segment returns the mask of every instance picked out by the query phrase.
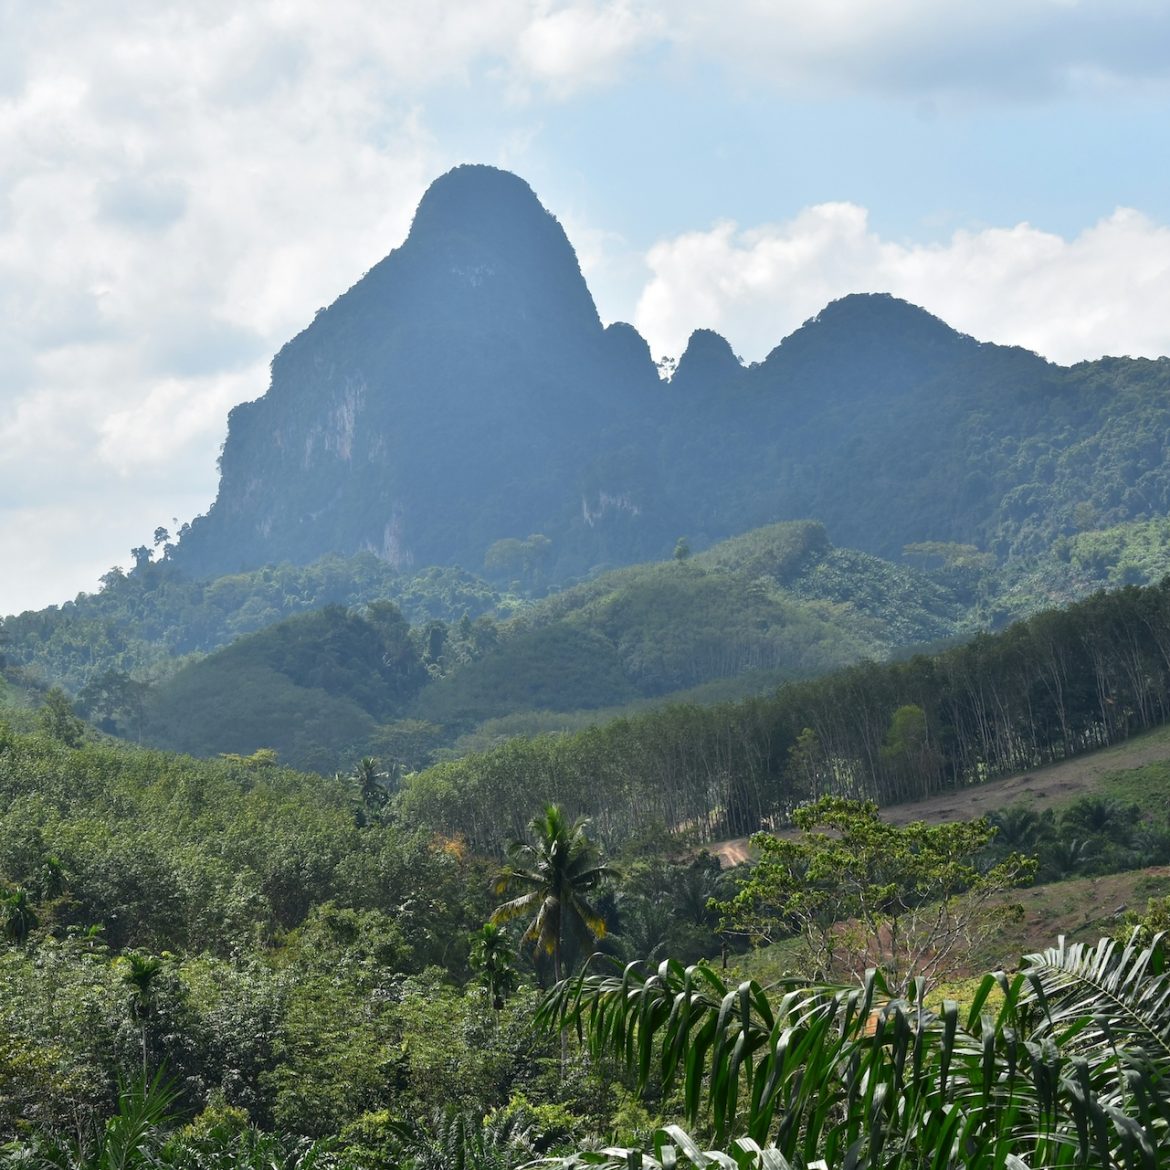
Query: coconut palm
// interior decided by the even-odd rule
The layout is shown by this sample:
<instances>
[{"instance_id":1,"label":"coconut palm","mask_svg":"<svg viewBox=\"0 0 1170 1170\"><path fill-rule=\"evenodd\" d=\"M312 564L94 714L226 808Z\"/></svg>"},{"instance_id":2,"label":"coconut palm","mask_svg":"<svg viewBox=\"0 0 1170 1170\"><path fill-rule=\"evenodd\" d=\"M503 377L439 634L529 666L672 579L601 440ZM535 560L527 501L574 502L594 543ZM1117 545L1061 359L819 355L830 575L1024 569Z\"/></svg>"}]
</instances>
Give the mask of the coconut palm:
<instances>
[{"instance_id":1,"label":"coconut palm","mask_svg":"<svg viewBox=\"0 0 1170 1170\"><path fill-rule=\"evenodd\" d=\"M508 850L510 862L500 873L494 887L498 895L522 891L495 909L490 922L497 924L530 914L534 915L521 939L552 958L555 980L561 980L565 942L570 937L590 941L603 936L606 928L604 918L586 897L616 872L601 862L599 851L585 834L586 820L581 818L570 822L558 805L552 804L530 822L531 841L513 843Z\"/></svg>"},{"instance_id":2,"label":"coconut palm","mask_svg":"<svg viewBox=\"0 0 1170 1170\"><path fill-rule=\"evenodd\" d=\"M358 790L359 799L365 808L376 815L385 807L389 798L388 782L390 778L388 773L381 769L379 760L375 757L363 757L354 767L351 775Z\"/></svg>"},{"instance_id":3,"label":"coconut palm","mask_svg":"<svg viewBox=\"0 0 1170 1170\"><path fill-rule=\"evenodd\" d=\"M736 1164L760 1164L752 1150L764 1150L763 1166L869 1170L975 1167L1002 1170L1089 1165L1134 1170L1165 1165L1170 1146L1170 982L1161 935L1148 946L1103 940L1097 946L1061 945L1027 957L1018 975L986 975L966 1012L947 1001L938 1012L927 1008L922 980L904 998L891 995L879 972L870 972L862 986L840 987L787 980L766 991L753 981L730 987L710 968L666 962L646 976L634 964L611 978L588 973L557 985L542 1005L539 1017L549 1027L581 1026L593 1048L627 1061L644 1085L654 1069L665 1085L680 1081L690 1122L706 1115ZM680 1130L666 1143L697 1165ZM624 1151L606 1151L590 1160L615 1162Z\"/></svg>"}]
</instances>

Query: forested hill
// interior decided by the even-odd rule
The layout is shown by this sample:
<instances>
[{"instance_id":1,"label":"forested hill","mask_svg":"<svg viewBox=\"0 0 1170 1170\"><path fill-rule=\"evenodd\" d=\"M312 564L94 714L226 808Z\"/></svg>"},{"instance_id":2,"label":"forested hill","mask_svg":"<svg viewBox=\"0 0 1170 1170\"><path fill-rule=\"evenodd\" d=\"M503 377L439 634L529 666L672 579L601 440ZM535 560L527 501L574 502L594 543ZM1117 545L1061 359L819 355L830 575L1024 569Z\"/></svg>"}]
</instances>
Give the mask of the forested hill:
<instances>
[{"instance_id":1,"label":"forested hill","mask_svg":"<svg viewBox=\"0 0 1170 1170\"><path fill-rule=\"evenodd\" d=\"M1022 349L986 344L958 333L923 310L884 295L849 296L826 307L755 365L744 368L718 334L697 330L669 382L660 379L644 340L627 324L603 328L565 232L521 179L490 167L466 166L437 179L424 197L407 240L284 347L274 360L268 393L232 411L218 498L168 553L180 568L201 579L264 564L373 550L397 569L452 563L477 572L498 542L541 536L544 576L554 583L600 566L664 558L684 533L694 548L782 519L818 519L834 543L891 557L911 543L951 540L1006 556L1033 555L1076 533L1170 514L1170 362L1110 358L1062 369Z\"/></svg>"},{"instance_id":2,"label":"forested hill","mask_svg":"<svg viewBox=\"0 0 1170 1170\"><path fill-rule=\"evenodd\" d=\"M140 697L137 707L118 702L112 725L145 742L198 755L276 748L282 761L327 772L366 754L390 757L413 769L463 735L497 736L605 720L605 712L662 700L668 695L707 699L768 691L783 680L810 677L858 660L954 637L961 629L962 608L950 593L922 572L830 545L821 525L809 522L774 525L715 546L703 554L625 568L527 605L510 621L434 618L411 631L393 603L370 598L350 609L335 605L279 621L181 669Z\"/></svg>"}]
</instances>

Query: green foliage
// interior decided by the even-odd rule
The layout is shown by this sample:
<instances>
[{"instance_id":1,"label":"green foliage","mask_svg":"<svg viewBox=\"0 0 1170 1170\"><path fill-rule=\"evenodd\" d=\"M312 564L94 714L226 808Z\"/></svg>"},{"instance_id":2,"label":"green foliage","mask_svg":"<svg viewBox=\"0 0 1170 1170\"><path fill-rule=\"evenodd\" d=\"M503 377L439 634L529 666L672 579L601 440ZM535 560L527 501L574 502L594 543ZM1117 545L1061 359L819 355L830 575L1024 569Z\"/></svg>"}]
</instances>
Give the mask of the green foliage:
<instances>
[{"instance_id":1,"label":"green foliage","mask_svg":"<svg viewBox=\"0 0 1170 1170\"><path fill-rule=\"evenodd\" d=\"M280 1128L317 1137L337 1132L344 1121L376 1107L381 1101L394 1064L395 1019L387 1004L378 1003L371 971L364 979L338 979L338 971L301 971L288 983L281 1028L274 1045L273 1066L262 1075L262 1085L271 1094L274 1123Z\"/></svg>"},{"instance_id":2,"label":"green foliage","mask_svg":"<svg viewBox=\"0 0 1170 1170\"><path fill-rule=\"evenodd\" d=\"M197 661L189 660L151 688L124 669L138 652L84 623L81 611L135 612L165 603L136 578L112 577L98 597L78 600L73 609L11 619L27 661L49 663L77 678L55 640L83 634L92 640L78 705L105 730L194 754L249 754L264 745L295 765L328 772L375 751L414 767L429 763L442 744L480 723L537 711L554 711L561 726L582 710L615 710L674 692L694 690L697 702L768 689L779 681L954 633L957 612L923 575L831 549L820 524L793 523L770 526L688 559L618 571L530 607L522 618L503 625L465 613L457 623L434 618L412 631L392 604L378 599L348 610L335 605L280 620L293 605L252 615L269 626ZM219 580L201 588L199 606L251 606L257 589L296 588L297 572L310 581L326 573L325 594L360 596L378 580L360 557L295 571L284 567ZM186 584L166 565L146 567L156 593L187 598ZM435 569L413 580L424 589L446 589L452 571ZM397 727L431 728L396 748ZM148 669L171 669L157 643ZM134 619L137 632L154 628L147 619ZM198 621L189 605L185 621Z\"/></svg>"},{"instance_id":3,"label":"green foliage","mask_svg":"<svg viewBox=\"0 0 1170 1170\"><path fill-rule=\"evenodd\" d=\"M682 1087L689 1121L709 1117L721 1145L743 1135L771 1151L762 1164L838 1168L852 1166L883 1170L924 1166L1155 1166L1170 1124L1170 1105L1164 1090L1170 1062L1165 1004L1170 988L1160 937L1147 947L1102 941L1097 947L1064 946L1026 957L1018 975L986 975L965 1013L951 1000L937 1013L926 1006L924 981L916 981L905 999L894 995L876 971L859 986L842 987L788 980L767 991L753 981L730 987L707 967L664 962L648 977L633 964L619 977L584 974L555 987L542 1006L539 1019L549 1028L582 1027L593 1053L618 1055L644 1085L653 1072ZM671 1144L694 1150L686 1135L674 1129Z\"/></svg>"},{"instance_id":4,"label":"green foliage","mask_svg":"<svg viewBox=\"0 0 1170 1170\"><path fill-rule=\"evenodd\" d=\"M1141 793L1144 807L1135 802L1126 804L1111 796L1091 794L1079 797L1057 811L1050 808L1040 811L1022 804L994 812L989 819L997 832L991 853L998 857L1015 848L1036 856L1040 880L1057 881L1073 877L1091 877L1170 862L1170 822L1155 789L1148 788ZM1136 770L1138 778L1150 772L1149 766Z\"/></svg>"},{"instance_id":5,"label":"green foliage","mask_svg":"<svg viewBox=\"0 0 1170 1170\"><path fill-rule=\"evenodd\" d=\"M60 688L54 687L45 694L43 705L38 713L40 725L45 734L70 748L78 748L84 739L85 723L77 717L69 700Z\"/></svg>"},{"instance_id":6,"label":"green foliage","mask_svg":"<svg viewBox=\"0 0 1170 1170\"><path fill-rule=\"evenodd\" d=\"M22 945L0 947L0 1142L22 1131L81 1137L100 1129L116 1104L115 1081L166 1065L182 1088L181 1107L190 1116L216 1100L259 1125L318 1135L332 1133L361 1113L393 1103L397 1116L422 1116L439 1101L457 1099L482 1112L504 1103L518 1088L536 1093L539 1102L556 1089L556 1067L527 1028L532 993L518 985L497 1014L478 986L462 991L455 980L467 979L468 932L488 914L488 869L453 846L380 823L358 828L346 784L240 761L201 762L121 747L67 748L43 737L12 734L0 752L0 879L20 883L20 905L41 918ZM288 1156L300 1147L248 1138L236 1130L217 1145L205 1134L183 1158ZM423 976L428 964L443 961L448 970Z\"/></svg>"},{"instance_id":7,"label":"green foliage","mask_svg":"<svg viewBox=\"0 0 1170 1170\"><path fill-rule=\"evenodd\" d=\"M515 1118L528 1134L535 1152L544 1154L555 1148L563 1148L571 1141L578 1126L578 1120L571 1111L559 1102L535 1102L522 1092L512 1093L507 1103L491 1111L486 1119L490 1122Z\"/></svg>"},{"instance_id":8,"label":"green foliage","mask_svg":"<svg viewBox=\"0 0 1170 1170\"><path fill-rule=\"evenodd\" d=\"M542 534L536 532L523 541L513 538L500 539L490 545L484 557L484 571L490 577L530 592L539 588L544 582L552 557L552 542Z\"/></svg>"},{"instance_id":9,"label":"green foliage","mask_svg":"<svg viewBox=\"0 0 1170 1170\"><path fill-rule=\"evenodd\" d=\"M542 708L566 710L588 707L619 705L637 697L638 692L625 675L613 646L598 634L562 625L518 632L504 642L499 650L467 664L427 688L413 708L413 714L428 722L457 725L476 723L515 711Z\"/></svg>"},{"instance_id":10,"label":"green foliage","mask_svg":"<svg viewBox=\"0 0 1170 1170\"><path fill-rule=\"evenodd\" d=\"M257 937L299 924L311 905L343 897L362 907L398 908L416 878L458 913L463 899L450 890L451 875L461 864L421 840L388 826L357 828L351 795L344 783L303 775L278 766L256 769L243 762L203 762L133 749L92 746L74 751L35 736L14 736L9 749L0 752L0 876L26 889L34 911L43 918L48 908L57 929L103 924L109 944L153 952L188 950L225 954Z\"/></svg>"},{"instance_id":11,"label":"green foliage","mask_svg":"<svg viewBox=\"0 0 1170 1170\"><path fill-rule=\"evenodd\" d=\"M606 934L605 919L587 898L617 872L602 862L598 850L586 835L584 819L570 821L556 804L550 804L530 822L529 840L514 842L509 848L509 863L498 874L494 887L497 895L523 891L494 909L491 922L498 924L519 917L532 916L521 941L529 943L552 959L554 977L559 980L567 946L574 941L591 941Z\"/></svg>"},{"instance_id":12,"label":"green foliage","mask_svg":"<svg viewBox=\"0 0 1170 1170\"><path fill-rule=\"evenodd\" d=\"M793 1164L772 1146L762 1147L750 1137L738 1137L724 1150L703 1150L690 1134L677 1125L669 1125L653 1130L645 1147L609 1146L596 1150L584 1150L559 1159L550 1159L543 1165L570 1167L596 1167L600 1170L621 1170L633 1164L651 1170L665 1170L679 1166L692 1166L698 1170L716 1164L728 1170L793 1170ZM824 1162L812 1162L810 1167L820 1170Z\"/></svg>"},{"instance_id":13,"label":"green foliage","mask_svg":"<svg viewBox=\"0 0 1170 1170\"><path fill-rule=\"evenodd\" d=\"M1157 936L1164 936L1170 924L1170 895L1159 898L1149 898L1143 911L1127 911L1117 933L1121 940L1135 936L1147 943Z\"/></svg>"},{"instance_id":14,"label":"green foliage","mask_svg":"<svg viewBox=\"0 0 1170 1170\"><path fill-rule=\"evenodd\" d=\"M543 603L524 622L501 628L473 617L491 607L506 615L504 600L456 569L432 568L409 579L396 577L372 557L328 558L307 567L276 566L196 585L165 561L129 574L110 573L101 593L3 623L15 660L69 683L79 693L78 708L106 731L196 753L249 752L259 745L275 746L290 762L327 770L376 746L379 724L400 714L427 674L432 680L418 706L424 721L457 729L515 712L610 707L751 672L761 676L760 687L910 642L928 641L953 632L955 615L937 595L913 609L914 599L938 590L923 577L865 558L830 571L835 552L816 523L774 525L708 550L686 564L651 565L611 575ZM427 622L409 635L396 615L387 625L387 595L397 598L404 613ZM235 637L239 640L206 663L192 661ZM179 672L149 690L145 679ZM325 603L325 607L289 622L287 616ZM336 601L365 606L343 613Z\"/></svg>"},{"instance_id":15,"label":"green foliage","mask_svg":"<svg viewBox=\"0 0 1170 1170\"><path fill-rule=\"evenodd\" d=\"M271 747L292 764L325 771L373 733L376 720L401 711L427 677L400 612L388 602L376 602L361 615L334 606L281 622L183 669L154 689L146 704L144 736L160 746L199 755L222 753L246 754L260 747Z\"/></svg>"},{"instance_id":16,"label":"green foliage","mask_svg":"<svg viewBox=\"0 0 1170 1170\"><path fill-rule=\"evenodd\" d=\"M716 933L720 917L711 903L731 897L735 880L730 872L722 869L718 859L705 852L683 862L650 854L635 841L626 852L634 859L622 865L622 879L614 897L614 922L611 942L616 942L620 954L629 961L640 956L651 960L669 954L688 962L711 956L721 948Z\"/></svg>"},{"instance_id":17,"label":"green foliage","mask_svg":"<svg viewBox=\"0 0 1170 1170\"><path fill-rule=\"evenodd\" d=\"M394 1154L397 1162L417 1170L507 1170L530 1161L534 1153L531 1130L523 1124L523 1115L517 1112L498 1113L487 1119L450 1106L433 1111L429 1123L418 1121L398 1125Z\"/></svg>"},{"instance_id":18,"label":"green foliage","mask_svg":"<svg viewBox=\"0 0 1170 1170\"><path fill-rule=\"evenodd\" d=\"M508 997L516 988L517 974L513 964L515 953L506 930L497 924L489 921L471 936L470 966L478 973L481 982L490 997L493 1009L498 1012L502 1010Z\"/></svg>"},{"instance_id":19,"label":"green foliage","mask_svg":"<svg viewBox=\"0 0 1170 1170\"><path fill-rule=\"evenodd\" d=\"M91 1141L61 1142L45 1137L34 1146L34 1163L66 1170L151 1170L168 1162L161 1156L165 1133L164 1126L170 1119L178 1095L173 1086L159 1074L149 1080L145 1079L121 1088L118 1094L118 1108ZM0 1164L20 1165L17 1152L13 1150L15 1157Z\"/></svg>"},{"instance_id":20,"label":"green foliage","mask_svg":"<svg viewBox=\"0 0 1170 1170\"><path fill-rule=\"evenodd\" d=\"M952 972L1010 911L999 895L1032 879L1036 863L1013 853L989 869L979 859L995 832L987 821L897 825L882 821L874 804L823 796L818 802L795 809L792 820L800 835L792 839L757 833L751 841L760 858L741 880L734 898L719 904L722 929L762 941L799 933L808 949L810 965L822 978L859 977L869 968L879 969L890 986L901 994L918 976L940 977Z\"/></svg>"},{"instance_id":21,"label":"green foliage","mask_svg":"<svg viewBox=\"0 0 1170 1170\"><path fill-rule=\"evenodd\" d=\"M981 635L944 651L885 664L864 662L816 680L789 683L770 696L711 707L674 703L579 730L511 741L465 759L444 762L406 780L399 807L406 819L466 837L475 847L494 852L522 831L531 802L556 802L594 820L598 834L611 845L637 833L645 818L701 840L749 834L766 824L783 824L796 804L811 795L834 794L892 805L1068 758L1161 724L1170 708L1170 578L1156 586L1096 595L1066 610L1041 613L996 635ZM1134 857L1159 857L1161 842L1135 839L1134 845L1115 840L1108 852L1111 866L1130 848Z\"/></svg>"},{"instance_id":22,"label":"green foliage","mask_svg":"<svg viewBox=\"0 0 1170 1170\"><path fill-rule=\"evenodd\" d=\"M447 643L435 659L437 679L419 697L414 710L423 720L461 728L540 710L558 712L559 727L573 722L582 710L612 708L745 676L749 679L739 693L754 693L867 656L883 657L896 647L950 637L958 629L956 607L924 575L867 557L832 550L819 523L777 524L723 543L696 556L611 572L534 604L519 620L500 628L496 645L460 654Z\"/></svg>"},{"instance_id":23,"label":"green foliage","mask_svg":"<svg viewBox=\"0 0 1170 1170\"><path fill-rule=\"evenodd\" d=\"M391 600L412 623L436 619L456 623L465 612L474 618L496 609L501 599L491 585L456 568L431 567L412 576L399 573L369 552L349 558L329 556L302 566L279 564L203 582L189 578L168 560L149 564L129 574L114 569L103 578L101 591L44 610L9 616L0 623L10 665L53 680L75 692L98 722L112 720L119 729L133 734L140 698L133 687L169 674L190 657L199 657L287 618L331 605L350 607Z\"/></svg>"},{"instance_id":24,"label":"green foliage","mask_svg":"<svg viewBox=\"0 0 1170 1170\"><path fill-rule=\"evenodd\" d=\"M27 890L19 886L0 887L0 933L7 941L18 944L24 943L39 924L39 918L32 904Z\"/></svg>"},{"instance_id":25,"label":"green foliage","mask_svg":"<svg viewBox=\"0 0 1170 1170\"><path fill-rule=\"evenodd\" d=\"M350 774L365 815L378 819L383 815L390 793L391 775L380 769L380 762L377 758L367 756L359 760Z\"/></svg>"}]
</instances>

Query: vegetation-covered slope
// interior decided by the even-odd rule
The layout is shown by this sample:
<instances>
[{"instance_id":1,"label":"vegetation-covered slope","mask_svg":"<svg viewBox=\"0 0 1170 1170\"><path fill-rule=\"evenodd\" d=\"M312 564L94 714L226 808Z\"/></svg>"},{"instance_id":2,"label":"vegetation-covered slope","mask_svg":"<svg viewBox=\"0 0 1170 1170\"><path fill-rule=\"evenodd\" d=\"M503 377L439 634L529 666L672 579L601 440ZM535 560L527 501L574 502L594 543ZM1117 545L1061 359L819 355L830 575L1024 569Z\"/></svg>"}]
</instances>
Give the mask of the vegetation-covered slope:
<instances>
[{"instance_id":1,"label":"vegetation-covered slope","mask_svg":"<svg viewBox=\"0 0 1170 1170\"><path fill-rule=\"evenodd\" d=\"M666 557L682 533L698 548L779 519L821 520L836 544L894 558L909 544L931 541L969 543L1000 558L1043 555L1057 540L1082 531L1169 515L1170 362L1108 358L1063 369L1021 349L986 344L958 333L924 310L883 295L850 296L832 303L749 369L741 367L718 336L699 330L669 383L659 381L645 343L628 325L602 327L564 231L521 180L488 167L462 167L437 180L424 197L407 241L320 315L276 357L269 392L232 412L217 502L182 533L170 556L195 577L207 577L281 560L304 561L371 548L397 567L458 563L478 570L496 542L541 537L546 578L560 582L598 567Z\"/></svg>"},{"instance_id":2,"label":"vegetation-covered slope","mask_svg":"<svg viewBox=\"0 0 1170 1170\"><path fill-rule=\"evenodd\" d=\"M403 618L390 602L375 602L358 615L336 606L293 618L242 639L214 655L183 668L146 695L140 737L169 749L203 755L225 752L248 755L260 747L275 749L281 758L325 772L335 769L347 748L351 756L370 737L377 721L397 714L422 685L427 675Z\"/></svg>"},{"instance_id":3,"label":"vegetation-covered slope","mask_svg":"<svg viewBox=\"0 0 1170 1170\"><path fill-rule=\"evenodd\" d=\"M933 655L884 664L865 662L819 679L787 684L770 696L709 708L677 704L567 735L517 739L478 755L440 764L408 780L404 801L424 819L488 848L496 845L533 792L596 818L600 830L622 836L644 822L688 828L702 840L744 834L785 815L799 801L826 793L897 803L1063 759L1165 722L1170 714L1170 583L1169 579L1155 586L1096 595L1063 611L1051 611Z\"/></svg>"},{"instance_id":4,"label":"vegetation-covered slope","mask_svg":"<svg viewBox=\"0 0 1170 1170\"><path fill-rule=\"evenodd\" d=\"M400 574L369 552L345 559L330 555L304 567L284 564L218 578L205 583L192 580L168 561L146 562L128 574L116 569L104 576L101 590L59 605L8 617L1 624L9 665L22 669L33 679L62 686L79 696L105 672L119 672L144 683L170 675L189 657L198 657L291 616L333 605L356 606L380 600L392 600L411 622L457 621L465 614L474 619L488 612L504 617L520 604L520 599L505 597L487 582L455 568L432 567L416 573Z\"/></svg>"},{"instance_id":5,"label":"vegetation-covered slope","mask_svg":"<svg viewBox=\"0 0 1170 1170\"><path fill-rule=\"evenodd\" d=\"M46 733L23 735L0 731L0 1164L25 1165L56 1150L52 1165L85 1165L115 1144L127 1123L105 1121L137 1100L127 1081L165 1069L175 1089L169 1107L135 1129L131 1165L292 1167L306 1163L386 1170L425 1155L447 1160L489 1149L504 1167L603 1139L639 1144L656 1124L688 1116L710 1138L690 1098L641 1086L614 1061L583 1058L571 1041L559 1046L555 1029L532 1029L541 964L505 937L494 944L494 976L484 965L485 917L496 903L488 887L498 865L414 819L420 809L404 803L390 814L352 782L300 775L261 759L208 762L90 741L72 749ZM694 958L718 953L708 899L727 899L736 884L706 857L671 861L665 837L643 824L596 903L609 931L602 943L622 962L640 955ZM961 1022L952 1076L998 1076L1011 1066L1007 1049L968 1042ZM712 963L694 991L695 1012L714 1016L739 976L718 977ZM954 1043L955 1030L916 1008L906 1016L931 1046ZM1073 1021L1071 982L1056 962L1044 977L1066 1020ZM719 1018L778 1011L779 998L753 986L750 1003ZM1001 1015L1012 1027L1040 1027L1024 1011L1019 988ZM673 962L662 977L672 995L684 969ZM1125 980L1124 996L1148 986L1140 972ZM632 968L626 986L641 997L643 980ZM1154 798L1164 825L1164 775ZM874 991L842 992L842 1005ZM874 1046L876 1070L889 1045ZM311 1148L299 1135L330 1139Z\"/></svg>"},{"instance_id":6,"label":"vegetation-covered slope","mask_svg":"<svg viewBox=\"0 0 1170 1170\"><path fill-rule=\"evenodd\" d=\"M149 743L200 754L276 748L287 761L326 770L343 765L401 731L404 718L427 731L433 747L490 720L526 713L616 709L718 680L751 677L759 689L955 634L958 606L922 573L830 547L821 525L805 523L773 526L693 557L619 570L533 604L509 623L433 620L410 634L392 606L380 601L349 613L337 607L286 620L185 667L156 686L146 701L141 733Z\"/></svg>"}]
</instances>

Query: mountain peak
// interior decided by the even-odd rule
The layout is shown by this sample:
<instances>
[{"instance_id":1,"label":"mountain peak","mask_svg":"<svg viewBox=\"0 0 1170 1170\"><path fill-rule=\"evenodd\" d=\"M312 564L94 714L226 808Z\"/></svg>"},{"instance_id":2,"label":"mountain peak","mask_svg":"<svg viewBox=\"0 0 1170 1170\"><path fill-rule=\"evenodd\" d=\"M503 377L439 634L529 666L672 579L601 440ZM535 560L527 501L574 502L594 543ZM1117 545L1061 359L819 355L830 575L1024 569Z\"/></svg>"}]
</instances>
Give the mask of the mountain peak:
<instances>
[{"instance_id":1,"label":"mountain peak","mask_svg":"<svg viewBox=\"0 0 1170 1170\"><path fill-rule=\"evenodd\" d=\"M939 318L919 306L888 293L857 293L847 295L831 302L781 342L777 350L805 343L817 345L836 340L839 335L848 335L852 344L867 344L875 340L885 344L898 340L930 344L962 342L973 343L973 339L955 330Z\"/></svg>"},{"instance_id":2,"label":"mountain peak","mask_svg":"<svg viewBox=\"0 0 1170 1170\"><path fill-rule=\"evenodd\" d=\"M696 329L691 335L671 380L672 388L683 392L694 391L700 393L707 393L738 380L745 370L726 339L710 329Z\"/></svg>"},{"instance_id":3,"label":"mountain peak","mask_svg":"<svg viewBox=\"0 0 1170 1170\"><path fill-rule=\"evenodd\" d=\"M445 173L433 181L424 194L413 218L410 236L439 234L454 231L471 235L490 236L552 218L527 182L513 173L485 164L463 164Z\"/></svg>"},{"instance_id":4,"label":"mountain peak","mask_svg":"<svg viewBox=\"0 0 1170 1170\"><path fill-rule=\"evenodd\" d=\"M595 343L601 333L601 323L571 243L557 219L543 206L530 186L515 174L490 166L466 163L435 179L423 196L403 247L386 259L412 271L415 304L425 305L433 318L435 304L444 302L465 331L478 321L491 330L516 327L529 335L534 325L553 332L562 344Z\"/></svg>"},{"instance_id":5,"label":"mountain peak","mask_svg":"<svg viewBox=\"0 0 1170 1170\"><path fill-rule=\"evenodd\" d=\"M645 343L630 326L605 331L563 227L521 178L495 167L465 164L436 179L422 198L407 238L284 347L273 362L271 385L264 397L233 409L222 455L220 491L207 516L194 521L175 558L201 574L283 559L306 560L325 551L373 550L399 568L456 560L477 567L493 540L561 525L565 514L591 516L583 482L604 508L619 499L619 516L638 514L629 494L638 470L632 433L642 395L657 390L657 376ZM587 569L605 532L583 518L575 549L565 538L560 553ZM589 478L602 433L625 454ZM468 504L487 491L490 498L479 509ZM506 482L509 490L492 495L493 486Z\"/></svg>"}]
</instances>

